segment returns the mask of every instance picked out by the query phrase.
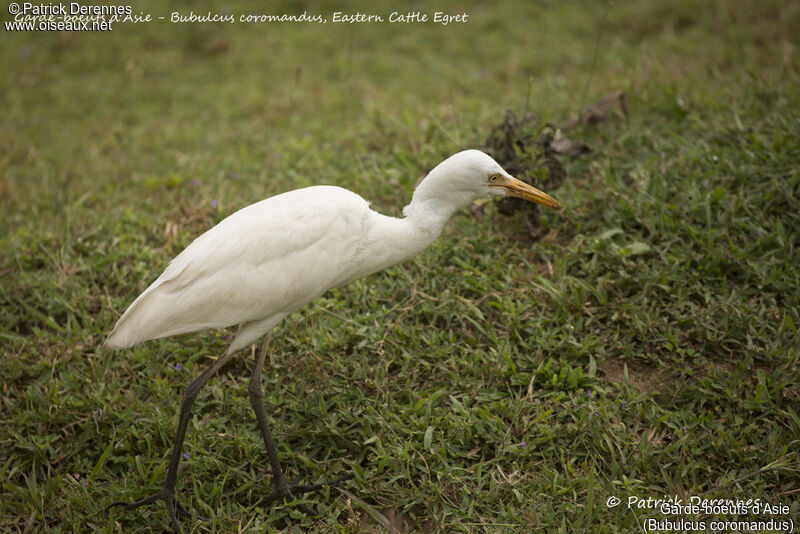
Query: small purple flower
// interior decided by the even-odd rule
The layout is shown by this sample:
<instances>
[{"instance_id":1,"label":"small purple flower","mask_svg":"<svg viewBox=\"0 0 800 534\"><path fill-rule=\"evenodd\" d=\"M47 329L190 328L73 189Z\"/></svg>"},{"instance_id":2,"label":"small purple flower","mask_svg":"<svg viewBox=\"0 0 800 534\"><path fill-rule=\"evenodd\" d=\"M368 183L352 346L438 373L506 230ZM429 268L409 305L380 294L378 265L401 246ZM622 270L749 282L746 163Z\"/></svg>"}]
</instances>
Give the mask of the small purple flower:
<instances>
[{"instance_id":1,"label":"small purple flower","mask_svg":"<svg viewBox=\"0 0 800 534\"><path fill-rule=\"evenodd\" d=\"M239 175L238 172L234 171L232 172L231 173L231 178L236 179L238 179Z\"/></svg>"},{"instance_id":2,"label":"small purple flower","mask_svg":"<svg viewBox=\"0 0 800 534\"><path fill-rule=\"evenodd\" d=\"M181 371L183 368L182 364L181 363L177 363L175 364L175 368L177 371Z\"/></svg>"},{"instance_id":3,"label":"small purple flower","mask_svg":"<svg viewBox=\"0 0 800 534\"><path fill-rule=\"evenodd\" d=\"M88 487L88 482L84 480L83 482L82 480L82 484L84 488Z\"/></svg>"},{"instance_id":4,"label":"small purple flower","mask_svg":"<svg viewBox=\"0 0 800 534\"><path fill-rule=\"evenodd\" d=\"M625 402L621 402L620 405L620 409L625 409L626 405L626 403Z\"/></svg>"},{"instance_id":5,"label":"small purple flower","mask_svg":"<svg viewBox=\"0 0 800 534\"><path fill-rule=\"evenodd\" d=\"M217 208L219 203L218 199L213 199L211 202L211 207L213 208Z\"/></svg>"},{"instance_id":6,"label":"small purple flower","mask_svg":"<svg viewBox=\"0 0 800 534\"><path fill-rule=\"evenodd\" d=\"M189 460L191 456L190 453L191 452L185 452L183 455L183 457L187 460Z\"/></svg>"},{"instance_id":7,"label":"small purple flower","mask_svg":"<svg viewBox=\"0 0 800 534\"><path fill-rule=\"evenodd\" d=\"M687 426L683 426L682 429L685 433L688 429L688 427Z\"/></svg>"},{"instance_id":8,"label":"small purple flower","mask_svg":"<svg viewBox=\"0 0 800 534\"><path fill-rule=\"evenodd\" d=\"M586 397L587 399L591 399L592 397L592 391L588 389L585 392Z\"/></svg>"},{"instance_id":9,"label":"small purple flower","mask_svg":"<svg viewBox=\"0 0 800 534\"><path fill-rule=\"evenodd\" d=\"M192 186L197 187L201 186L203 183L201 180L197 179L192 179L190 183Z\"/></svg>"},{"instance_id":10,"label":"small purple flower","mask_svg":"<svg viewBox=\"0 0 800 534\"><path fill-rule=\"evenodd\" d=\"M520 444L521 447L526 447L526 441L522 441Z\"/></svg>"},{"instance_id":11,"label":"small purple flower","mask_svg":"<svg viewBox=\"0 0 800 534\"><path fill-rule=\"evenodd\" d=\"M232 340L232 335L227 335L226 338L227 342L228 341Z\"/></svg>"}]
</instances>

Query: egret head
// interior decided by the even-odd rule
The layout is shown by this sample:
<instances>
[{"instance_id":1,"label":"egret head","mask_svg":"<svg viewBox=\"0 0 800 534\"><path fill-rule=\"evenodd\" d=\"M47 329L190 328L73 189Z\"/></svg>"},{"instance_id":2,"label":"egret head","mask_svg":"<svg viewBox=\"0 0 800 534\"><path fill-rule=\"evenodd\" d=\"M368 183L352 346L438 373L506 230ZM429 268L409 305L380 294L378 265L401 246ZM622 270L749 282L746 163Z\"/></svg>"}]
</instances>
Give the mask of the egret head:
<instances>
[{"instance_id":1,"label":"egret head","mask_svg":"<svg viewBox=\"0 0 800 534\"><path fill-rule=\"evenodd\" d=\"M520 198L558 210L562 208L561 204L551 196L511 176L490 156L478 150L466 150L453 155L434 168L415 190L412 205L431 201L452 206L456 209L478 199L495 196L511 196Z\"/></svg>"}]
</instances>

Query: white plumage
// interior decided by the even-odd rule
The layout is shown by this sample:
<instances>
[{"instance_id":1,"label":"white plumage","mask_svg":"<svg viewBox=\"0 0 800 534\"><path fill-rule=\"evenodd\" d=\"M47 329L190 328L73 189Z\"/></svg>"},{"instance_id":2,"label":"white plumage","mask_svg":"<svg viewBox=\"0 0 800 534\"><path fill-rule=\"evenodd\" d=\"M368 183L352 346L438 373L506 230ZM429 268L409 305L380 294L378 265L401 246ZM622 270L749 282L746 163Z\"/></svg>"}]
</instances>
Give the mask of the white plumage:
<instances>
[{"instance_id":1,"label":"white plumage","mask_svg":"<svg viewBox=\"0 0 800 534\"><path fill-rule=\"evenodd\" d=\"M105 344L110 349L125 348L147 340L212 328L243 325L228 351L234 352L248 345L268 332L285 316L331 289L413 257L433 241L454 211L476 199L494 194L513 194L507 183L509 177L494 160L481 152L472 150L459 153L437 166L419 186L402 219L385 216L370 209L368 202L355 193L334 186L314 186L277 195L239 210L199 237L174 259L167 268L130 306L118 321ZM494 185L488 181L492 174L501 174L504 185Z\"/></svg>"},{"instance_id":2,"label":"white plumage","mask_svg":"<svg viewBox=\"0 0 800 534\"><path fill-rule=\"evenodd\" d=\"M372 213L361 197L339 187L317 186L277 195L239 210L199 237L174 259L163 273L134 302L122 316L105 344L112 348L125 348L146 340L191 332L206 328L216 328L239 324L245 325L232 345L231 351L245 346L271 328L285 315L341 283L351 269L352 260L363 242Z\"/></svg>"},{"instance_id":3,"label":"white plumage","mask_svg":"<svg viewBox=\"0 0 800 534\"><path fill-rule=\"evenodd\" d=\"M123 505L129 510L164 499L174 531L180 532L177 511L189 515L175 500L176 477L192 404L199 390L233 354L269 332L285 316L329 290L410 258L434 241L453 212L475 200L492 195L514 195L557 209L561 205L548 195L508 175L490 156L472 149L454 155L435 167L416 189L410 204L403 209L404 218L387 217L370 209L367 200L340 187L318 186L292 191L263 200L234 213L196 239L168 265L165 271L128 307L105 342L106 348L122 349L147 340L212 328L242 325L227 351L185 388L175 440L164 485L160 491L132 503L114 502L109 507ZM282 473L263 404L260 377L265 360L265 349L258 357L248 389L258 425L269 457L276 492L265 500L280 499L294 500L294 495L346 480L353 475L314 485L290 484Z\"/></svg>"}]
</instances>

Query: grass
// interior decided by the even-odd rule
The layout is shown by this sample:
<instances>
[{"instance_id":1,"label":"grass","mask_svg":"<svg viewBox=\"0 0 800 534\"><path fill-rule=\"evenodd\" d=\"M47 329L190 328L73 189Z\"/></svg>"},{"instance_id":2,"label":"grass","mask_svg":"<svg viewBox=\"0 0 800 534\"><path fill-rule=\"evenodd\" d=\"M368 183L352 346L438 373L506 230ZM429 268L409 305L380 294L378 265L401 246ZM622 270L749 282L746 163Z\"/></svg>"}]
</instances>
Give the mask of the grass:
<instances>
[{"instance_id":1,"label":"grass","mask_svg":"<svg viewBox=\"0 0 800 534\"><path fill-rule=\"evenodd\" d=\"M306 517L291 506L256 507L271 481L245 387L254 358L244 352L211 381L196 401L178 484L180 503L209 520L182 519L186 531L443 532L632 532L650 518L680 517L626 506L628 496L762 500L789 510L737 518L800 520L800 342L800 175L799 6L781 1L518 4L465 8L471 19L464 25L124 25L107 34L2 33L0 199L0 411L0 530L4 532L148 532L167 528L163 504L130 512L102 511L112 500L141 498L162 484L182 390L226 346L227 330L146 343L117 354L99 348L120 313L191 239L240 207L279 192L318 183L339 184L361 193L382 211L397 215L420 176L448 154L480 143L509 107L557 123L608 91L625 90L631 116L578 132L594 152L566 162L570 178L554 195L567 207L563 214L544 214L544 238L530 244L522 220L502 217L490 205L481 220L466 211L455 216L435 245L414 260L329 293L277 327L264 380L265 397L288 475L313 482L353 470L355 481L300 500L318 509L319 517ZM322 4L300 8L290 3L275 12L333 12ZM254 8L215 4L195 11L251 12ZM360 9L387 15L396 8L378 3ZM700 514L687 520L737 519L735 515ZM142 1L141 10L164 14L158 3ZM626 502L609 508L611 495Z\"/></svg>"}]
</instances>

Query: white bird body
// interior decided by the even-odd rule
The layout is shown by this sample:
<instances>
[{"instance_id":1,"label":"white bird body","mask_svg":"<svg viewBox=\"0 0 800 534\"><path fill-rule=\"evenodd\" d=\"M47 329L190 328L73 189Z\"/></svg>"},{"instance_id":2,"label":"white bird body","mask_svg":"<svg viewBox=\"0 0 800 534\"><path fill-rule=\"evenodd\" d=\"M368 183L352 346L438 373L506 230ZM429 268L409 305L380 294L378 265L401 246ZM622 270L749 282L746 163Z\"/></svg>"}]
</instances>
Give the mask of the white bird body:
<instances>
[{"instance_id":1,"label":"white bird body","mask_svg":"<svg viewBox=\"0 0 800 534\"><path fill-rule=\"evenodd\" d=\"M446 222L457 209L479 198L495 194L509 194L507 190L487 183L486 176L495 175L513 180L492 158L477 150L468 150L452 156L433 169L417 188L410 204L404 208L405 218L389 217L371 210L367 201L353 192L334 186L316 186L292 191L268 198L237 211L197 238L169 264L165 271L134 301L118 321L104 344L111 349L125 348L147 340L192 332L203 329L243 325L227 352L235 352L266 334L284 317L327 291L413 257L437 238Z\"/></svg>"},{"instance_id":2,"label":"white bird body","mask_svg":"<svg viewBox=\"0 0 800 534\"><path fill-rule=\"evenodd\" d=\"M342 188L330 186L314 186L277 195L239 210L197 238L169 264L165 271L135 300L119 320L105 344L111 348L126 348L146 340L193 332L207 328L219 328L240 324L244 326L229 350L238 350L264 334L288 314L334 288L409 258L427 245L425 236L420 236L419 246L392 247L394 238L404 237L411 228L400 219L384 216L370 209L368 202L358 195Z\"/></svg>"},{"instance_id":3,"label":"white bird body","mask_svg":"<svg viewBox=\"0 0 800 534\"><path fill-rule=\"evenodd\" d=\"M234 353L269 332L284 317L329 290L413 257L437 238L446 222L456 210L479 198L495 195L513 195L558 209L561 205L548 195L508 175L489 155L470 149L454 155L435 167L416 189L410 204L403 209L404 218L387 217L370 209L367 201L353 192L334 186L316 186L280 194L239 210L194 240L187 248L171 261L163 273L133 302L118 321L104 344L111 349L125 348L150 339L240 324L241 328L224 355L216 360L187 387L182 401L176 437L165 483L159 492L131 503L115 502L111 506L124 505L130 510L159 499L165 500L174 530L180 532L174 493L180 454L194 398L201 387ZM311 491L327 484L305 485L289 484L282 473L262 402L260 375L266 357L263 350L258 358L248 389L269 458L278 497L294 500L292 491Z\"/></svg>"},{"instance_id":4,"label":"white bird body","mask_svg":"<svg viewBox=\"0 0 800 534\"><path fill-rule=\"evenodd\" d=\"M206 329L243 325L227 352L236 352L267 333L286 316L329 290L411 258L435 240L450 217L457 209L481 197L497 194L485 180L495 172L511 179L491 157L474 149L453 155L433 169L417 188L411 203L403 211L406 216L401 219L380 214L370 209L367 201L353 192L335 186L314 186L274 196L237 211L196 239L169 263L166 269L130 306L120 318L105 343L109 349L122 349L149 340ZM495 187L503 194L510 194L504 189Z\"/></svg>"}]
</instances>

